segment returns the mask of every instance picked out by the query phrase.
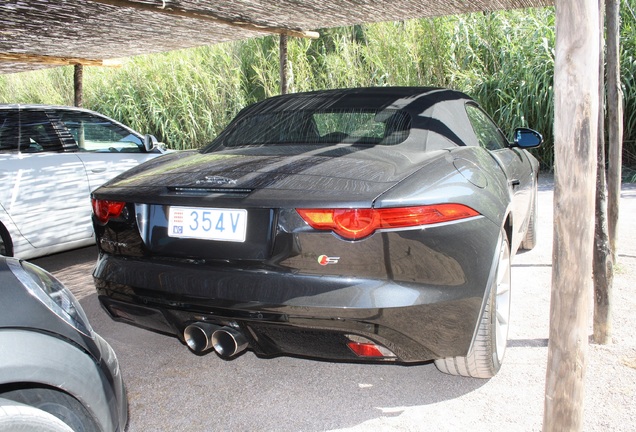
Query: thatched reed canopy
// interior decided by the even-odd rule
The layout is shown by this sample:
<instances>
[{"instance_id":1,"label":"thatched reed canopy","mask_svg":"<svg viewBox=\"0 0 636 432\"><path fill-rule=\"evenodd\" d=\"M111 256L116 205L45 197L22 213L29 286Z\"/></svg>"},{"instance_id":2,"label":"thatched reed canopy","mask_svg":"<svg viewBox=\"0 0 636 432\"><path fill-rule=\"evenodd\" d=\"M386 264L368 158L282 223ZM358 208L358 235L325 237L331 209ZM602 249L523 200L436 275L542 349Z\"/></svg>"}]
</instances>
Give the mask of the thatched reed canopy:
<instances>
[{"instance_id":1,"label":"thatched reed canopy","mask_svg":"<svg viewBox=\"0 0 636 432\"><path fill-rule=\"evenodd\" d=\"M540 7L552 5L552 0L221 0L215 1L199 0L4 0L0 4L0 73L11 73L68 64L107 65L114 59L213 44L271 34L285 34L298 37L318 37L317 29L375 22L392 21L483 11Z\"/></svg>"}]
</instances>

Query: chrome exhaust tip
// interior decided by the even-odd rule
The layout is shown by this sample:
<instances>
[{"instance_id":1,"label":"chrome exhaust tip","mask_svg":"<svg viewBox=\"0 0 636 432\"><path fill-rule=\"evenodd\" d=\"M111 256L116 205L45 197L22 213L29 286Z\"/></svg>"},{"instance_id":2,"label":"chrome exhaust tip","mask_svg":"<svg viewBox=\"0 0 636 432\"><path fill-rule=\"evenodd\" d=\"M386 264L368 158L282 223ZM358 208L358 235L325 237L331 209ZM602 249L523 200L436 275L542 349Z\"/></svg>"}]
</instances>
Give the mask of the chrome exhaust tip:
<instances>
[{"instance_id":1,"label":"chrome exhaust tip","mask_svg":"<svg viewBox=\"0 0 636 432\"><path fill-rule=\"evenodd\" d=\"M184 330L184 339L191 351L197 354L200 354L214 348L211 339L214 332L221 328L220 326L202 322L199 322L188 325Z\"/></svg>"},{"instance_id":2,"label":"chrome exhaust tip","mask_svg":"<svg viewBox=\"0 0 636 432\"><path fill-rule=\"evenodd\" d=\"M248 343L244 335L239 331L230 327L223 327L213 331L211 338L211 343L216 352L222 357L227 358L233 357L247 349Z\"/></svg>"}]
</instances>

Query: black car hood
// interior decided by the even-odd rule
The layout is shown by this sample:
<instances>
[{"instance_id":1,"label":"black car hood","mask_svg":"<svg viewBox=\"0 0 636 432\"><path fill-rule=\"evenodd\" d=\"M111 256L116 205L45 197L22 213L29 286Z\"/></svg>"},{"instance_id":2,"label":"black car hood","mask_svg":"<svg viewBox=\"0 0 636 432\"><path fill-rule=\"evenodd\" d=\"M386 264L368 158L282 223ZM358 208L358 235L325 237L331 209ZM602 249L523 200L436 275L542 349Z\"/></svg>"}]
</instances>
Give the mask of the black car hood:
<instances>
[{"instance_id":1,"label":"black car hood","mask_svg":"<svg viewBox=\"0 0 636 432\"><path fill-rule=\"evenodd\" d=\"M401 151L394 147L361 147L340 145L327 147L277 146L270 148L246 148L205 153L194 151L172 153L150 161L122 174L94 192L95 198L158 203L167 202L161 198L167 195L214 194L233 191L248 197L251 204L274 199L280 201L292 200L296 203L306 200L316 204L323 201L369 202L422 167L424 163L448 153L446 151L424 152Z\"/></svg>"}]
</instances>

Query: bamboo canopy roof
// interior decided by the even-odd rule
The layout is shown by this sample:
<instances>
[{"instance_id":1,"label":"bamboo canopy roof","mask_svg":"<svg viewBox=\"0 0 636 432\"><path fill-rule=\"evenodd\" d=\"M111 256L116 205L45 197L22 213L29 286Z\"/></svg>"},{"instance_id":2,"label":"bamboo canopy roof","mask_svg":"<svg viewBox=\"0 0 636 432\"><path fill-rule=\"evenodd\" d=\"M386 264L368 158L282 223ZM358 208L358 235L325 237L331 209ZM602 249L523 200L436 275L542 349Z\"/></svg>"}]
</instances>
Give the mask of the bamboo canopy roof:
<instances>
[{"instance_id":1,"label":"bamboo canopy roof","mask_svg":"<svg viewBox=\"0 0 636 432\"><path fill-rule=\"evenodd\" d=\"M554 5L552 0L254 0L1 0L0 5L0 73L12 73L69 64L95 65L110 65L125 57L207 45L273 34L285 34L290 36L315 38L320 36L316 29L375 22L394 21L484 11L541 7Z\"/></svg>"}]
</instances>

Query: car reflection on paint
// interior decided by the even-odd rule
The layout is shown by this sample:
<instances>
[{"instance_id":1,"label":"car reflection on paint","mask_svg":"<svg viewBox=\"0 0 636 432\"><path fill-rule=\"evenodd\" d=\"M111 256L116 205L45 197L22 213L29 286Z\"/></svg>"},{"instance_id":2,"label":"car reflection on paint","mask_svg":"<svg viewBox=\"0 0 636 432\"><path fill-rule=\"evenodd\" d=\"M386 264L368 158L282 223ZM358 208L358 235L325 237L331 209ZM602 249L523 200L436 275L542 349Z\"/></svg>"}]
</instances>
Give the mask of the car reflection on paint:
<instances>
[{"instance_id":1,"label":"car reflection on paint","mask_svg":"<svg viewBox=\"0 0 636 432\"><path fill-rule=\"evenodd\" d=\"M95 244L91 220L90 191L124 171L141 163L165 153L152 135L145 136L114 120L92 111L73 107L38 105L0 105L0 171L4 184L0 192L0 254L26 259Z\"/></svg>"},{"instance_id":2,"label":"car reflection on paint","mask_svg":"<svg viewBox=\"0 0 636 432\"><path fill-rule=\"evenodd\" d=\"M100 301L113 318L177 336L198 354L214 349L222 357L233 357L248 348L263 356L286 354L338 360L417 362L434 360L438 368L447 373L486 378L498 373L505 351L510 313L510 260L519 248L531 249L535 244L538 162L526 149L541 145L541 135L529 129L516 129L510 142L490 118L470 97L455 91L431 88L369 88L310 92L275 97L245 108L208 147L148 162L107 183L93 193L94 224L100 253L94 274Z\"/></svg>"}]
</instances>

